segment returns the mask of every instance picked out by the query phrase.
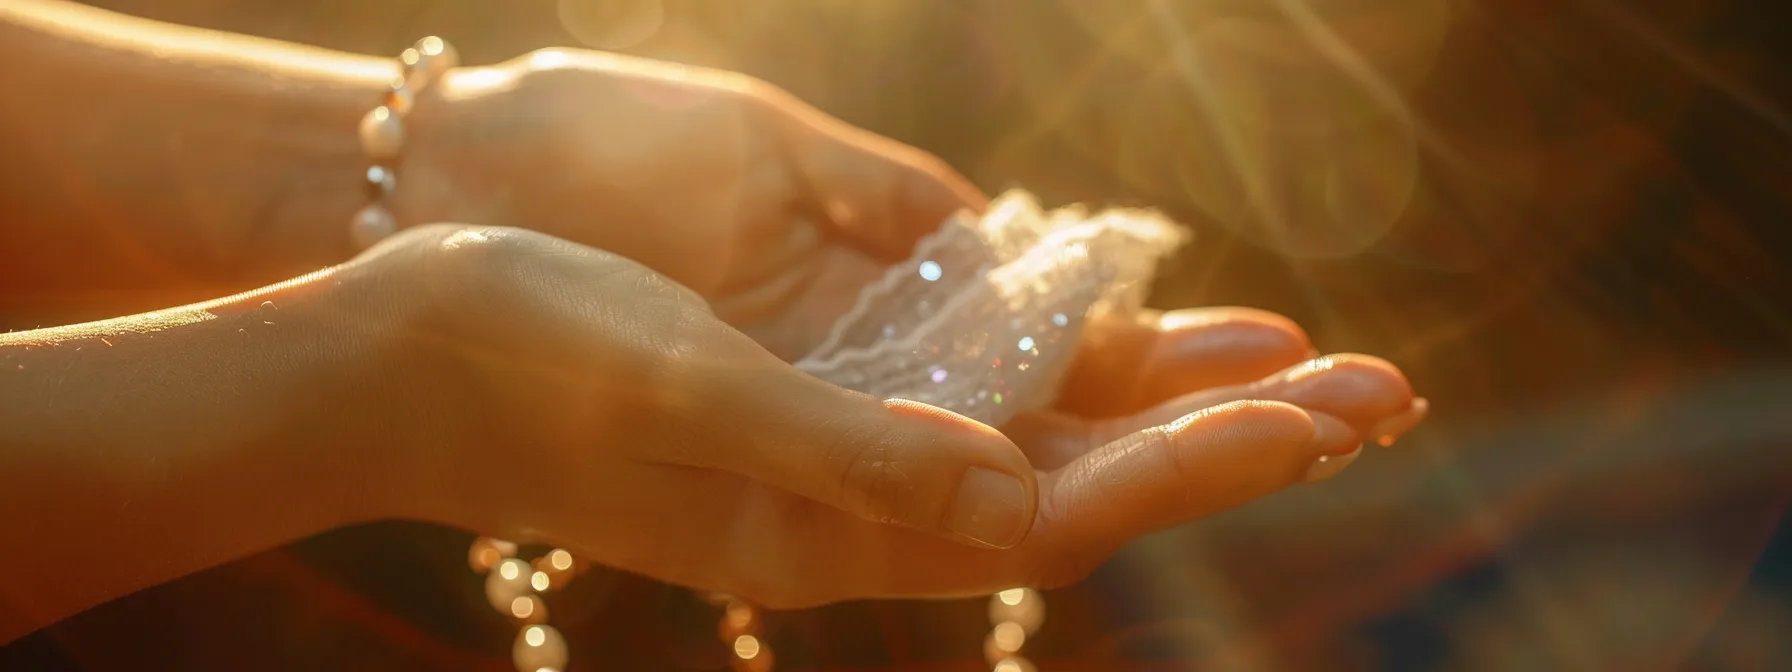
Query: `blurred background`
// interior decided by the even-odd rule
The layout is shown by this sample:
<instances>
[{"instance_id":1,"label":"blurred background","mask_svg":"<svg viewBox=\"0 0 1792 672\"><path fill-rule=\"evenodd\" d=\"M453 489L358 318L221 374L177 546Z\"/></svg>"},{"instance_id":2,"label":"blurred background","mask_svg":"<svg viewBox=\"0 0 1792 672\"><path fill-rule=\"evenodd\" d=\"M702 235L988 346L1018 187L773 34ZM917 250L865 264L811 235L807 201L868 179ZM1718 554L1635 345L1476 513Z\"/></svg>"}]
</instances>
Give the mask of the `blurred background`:
<instances>
[{"instance_id":1,"label":"blurred background","mask_svg":"<svg viewBox=\"0 0 1792 672\"><path fill-rule=\"evenodd\" d=\"M144 16L373 54L396 53L422 34L447 36L470 63L491 63L549 45L593 47L743 71L771 81L845 120L937 153L991 191L1022 185L1054 204L1082 201L1157 206L1197 230L1198 240L1161 281L1154 303L1165 308L1236 303L1283 312L1306 325L1322 350L1380 353L1404 368L1433 405L1433 421L1392 449L1374 451L1341 477L1137 543L1081 585L1046 594L1048 618L1025 652L1042 670L1792 670L1792 380L1792 25L1782 2L1755 0L106 0L90 3ZM144 592L0 650L3 669L510 670L511 626L490 609L464 558L468 535L419 525L385 524L345 530ZM984 601L852 604L770 617L766 635L782 670L980 670L987 627ZM573 648L572 670L710 670L728 667L714 608L681 590L595 570L548 603Z\"/></svg>"}]
</instances>

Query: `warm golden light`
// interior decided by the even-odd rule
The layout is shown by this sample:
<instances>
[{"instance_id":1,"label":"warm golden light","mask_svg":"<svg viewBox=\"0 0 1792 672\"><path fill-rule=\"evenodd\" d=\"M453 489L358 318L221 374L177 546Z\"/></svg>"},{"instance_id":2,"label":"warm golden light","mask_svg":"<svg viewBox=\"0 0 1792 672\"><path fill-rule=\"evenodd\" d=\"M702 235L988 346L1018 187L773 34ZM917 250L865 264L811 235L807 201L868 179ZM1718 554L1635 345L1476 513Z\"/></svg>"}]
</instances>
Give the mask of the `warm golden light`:
<instances>
[{"instance_id":1,"label":"warm golden light","mask_svg":"<svg viewBox=\"0 0 1792 672\"><path fill-rule=\"evenodd\" d=\"M565 571L571 569L573 565L573 556L568 552L561 549L555 549L548 554L549 563L555 570Z\"/></svg>"},{"instance_id":2,"label":"warm golden light","mask_svg":"<svg viewBox=\"0 0 1792 672\"><path fill-rule=\"evenodd\" d=\"M1025 643L1026 637L1025 629L1019 624L1012 622L1005 622L995 626L993 630L993 640L997 648L1008 653L1013 653L1019 651Z\"/></svg>"},{"instance_id":3,"label":"warm golden light","mask_svg":"<svg viewBox=\"0 0 1792 672\"><path fill-rule=\"evenodd\" d=\"M743 603L733 602L728 605L725 610L725 617L732 626L739 627L745 627L753 621L755 613L752 607Z\"/></svg>"},{"instance_id":4,"label":"warm golden light","mask_svg":"<svg viewBox=\"0 0 1792 672\"><path fill-rule=\"evenodd\" d=\"M490 548L475 548L471 554L471 565L478 571L487 571L501 561L502 557L497 550Z\"/></svg>"},{"instance_id":5,"label":"warm golden light","mask_svg":"<svg viewBox=\"0 0 1792 672\"><path fill-rule=\"evenodd\" d=\"M758 639L751 635L743 635L735 639L733 646L736 656L744 660L750 660L758 656L761 650L761 645Z\"/></svg>"},{"instance_id":6,"label":"warm golden light","mask_svg":"<svg viewBox=\"0 0 1792 672\"><path fill-rule=\"evenodd\" d=\"M531 596L522 596L514 599L511 604L511 612L514 617L520 619L526 619L532 616L535 611L535 599Z\"/></svg>"},{"instance_id":7,"label":"warm golden light","mask_svg":"<svg viewBox=\"0 0 1792 672\"><path fill-rule=\"evenodd\" d=\"M498 566L499 575L508 580L514 580L520 576L522 563L518 562L504 562Z\"/></svg>"},{"instance_id":8,"label":"warm golden light","mask_svg":"<svg viewBox=\"0 0 1792 672\"><path fill-rule=\"evenodd\" d=\"M1027 588L1018 588L999 592L990 598L988 612L989 622L996 624L1008 623L1018 626L1024 633L1029 635L1037 631L1045 619L1045 606L1043 598L1037 591Z\"/></svg>"},{"instance_id":9,"label":"warm golden light","mask_svg":"<svg viewBox=\"0 0 1792 672\"><path fill-rule=\"evenodd\" d=\"M598 49L620 50L639 45L650 40L665 27L666 15L663 0L559 0L557 10L560 26L586 46Z\"/></svg>"},{"instance_id":10,"label":"warm golden light","mask_svg":"<svg viewBox=\"0 0 1792 672\"><path fill-rule=\"evenodd\" d=\"M508 557L515 554L517 547L514 543L484 537L475 540L469 549L469 565L474 571L482 574L488 572Z\"/></svg>"},{"instance_id":11,"label":"warm golden light","mask_svg":"<svg viewBox=\"0 0 1792 672\"><path fill-rule=\"evenodd\" d=\"M1017 588L1001 591L998 595L999 599L1005 604L1012 606L1017 606L1024 600L1027 590L1024 588Z\"/></svg>"},{"instance_id":12,"label":"warm golden light","mask_svg":"<svg viewBox=\"0 0 1792 672\"><path fill-rule=\"evenodd\" d=\"M532 626L525 630L524 636L524 640L529 646L536 647L542 646L546 640L546 632L544 628L539 626Z\"/></svg>"},{"instance_id":13,"label":"warm golden light","mask_svg":"<svg viewBox=\"0 0 1792 672\"><path fill-rule=\"evenodd\" d=\"M544 572L536 571L531 575L530 582L532 588L537 591L545 591L549 589L551 582L549 575Z\"/></svg>"}]
</instances>

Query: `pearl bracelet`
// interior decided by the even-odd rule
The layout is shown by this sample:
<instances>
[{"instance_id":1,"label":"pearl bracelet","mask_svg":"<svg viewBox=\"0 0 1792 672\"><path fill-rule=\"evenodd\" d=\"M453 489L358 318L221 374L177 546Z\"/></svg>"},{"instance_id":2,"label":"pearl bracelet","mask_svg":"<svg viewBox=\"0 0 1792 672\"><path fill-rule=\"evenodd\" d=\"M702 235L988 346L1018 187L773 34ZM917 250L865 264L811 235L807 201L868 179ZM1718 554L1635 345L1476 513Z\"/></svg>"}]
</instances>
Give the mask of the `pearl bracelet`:
<instances>
[{"instance_id":1,"label":"pearl bracelet","mask_svg":"<svg viewBox=\"0 0 1792 672\"><path fill-rule=\"evenodd\" d=\"M399 56L402 73L390 83L382 104L369 111L359 123L359 141L364 154L369 161L365 181L371 202L354 215L350 228L351 239L357 248L364 249L395 232L398 222L387 205L396 187L396 166L405 142L404 119L412 109L417 96L449 70L458 65L458 54L452 46L440 37L430 36L420 40Z\"/></svg>"},{"instance_id":2,"label":"pearl bracelet","mask_svg":"<svg viewBox=\"0 0 1792 672\"><path fill-rule=\"evenodd\" d=\"M547 605L540 595L560 590L590 566L562 549L553 549L530 562L517 557L518 544L481 536L470 546L468 560L473 570L485 575L485 594L492 607L509 618L519 628L512 649L512 660L519 672L563 672L569 659L569 645L564 635L548 623ZM1046 620L1043 596L1031 588L1015 588L995 594L988 603L988 618L993 627L985 639L984 655L993 672L1037 672L1033 663L1021 655L1021 650ZM717 635L729 650L731 672L772 672L776 668L772 651L765 640L763 612L749 602L717 593L699 593L702 600L722 609Z\"/></svg>"}]
</instances>

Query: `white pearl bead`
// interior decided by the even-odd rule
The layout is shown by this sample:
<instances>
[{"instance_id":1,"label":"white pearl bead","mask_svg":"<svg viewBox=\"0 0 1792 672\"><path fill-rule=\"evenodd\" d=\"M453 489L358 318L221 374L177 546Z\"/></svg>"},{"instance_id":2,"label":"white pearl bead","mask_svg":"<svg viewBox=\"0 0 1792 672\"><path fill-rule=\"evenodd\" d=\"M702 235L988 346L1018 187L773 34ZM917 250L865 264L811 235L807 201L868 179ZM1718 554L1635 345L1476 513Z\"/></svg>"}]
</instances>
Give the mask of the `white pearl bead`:
<instances>
[{"instance_id":1,"label":"white pearl bead","mask_svg":"<svg viewBox=\"0 0 1792 672\"><path fill-rule=\"evenodd\" d=\"M435 81L449 70L459 65L458 51L441 37L431 36L418 41L415 46L404 51L400 58L406 69L406 78L415 90L421 90Z\"/></svg>"},{"instance_id":2,"label":"white pearl bead","mask_svg":"<svg viewBox=\"0 0 1792 672\"><path fill-rule=\"evenodd\" d=\"M485 537L478 537L469 547L469 565L476 572L483 574L489 571L501 561L514 556L518 549L516 543Z\"/></svg>"},{"instance_id":3,"label":"white pearl bead","mask_svg":"<svg viewBox=\"0 0 1792 672\"><path fill-rule=\"evenodd\" d=\"M487 574L485 590L489 603L500 613L510 613L515 599L531 594L530 579L532 570L527 562L519 559L509 558L500 562Z\"/></svg>"},{"instance_id":4,"label":"white pearl bead","mask_svg":"<svg viewBox=\"0 0 1792 672\"><path fill-rule=\"evenodd\" d=\"M397 187L395 172L389 168L379 165L374 165L369 167L366 173L366 179L372 198L385 198L390 197Z\"/></svg>"},{"instance_id":5,"label":"white pearl bead","mask_svg":"<svg viewBox=\"0 0 1792 672\"><path fill-rule=\"evenodd\" d=\"M547 608L544 601L537 595L526 595L514 599L509 610L509 615L520 623L525 624L542 624L547 622L548 618Z\"/></svg>"},{"instance_id":6,"label":"white pearl bead","mask_svg":"<svg viewBox=\"0 0 1792 672\"><path fill-rule=\"evenodd\" d=\"M394 233L397 227L395 217L383 207L377 204L371 204L358 211L351 224L351 237L355 246L360 249L366 249Z\"/></svg>"},{"instance_id":7,"label":"white pearl bead","mask_svg":"<svg viewBox=\"0 0 1792 672\"><path fill-rule=\"evenodd\" d=\"M758 610L745 602L734 601L726 605L718 627L718 633L723 642L733 642L744 636L757 636L762 632L763 620Z\"/></svg>"},{"instance_id":8,"label":"white pearl bead","mask_svg":"<svg viewBox=\"0 0 1792 672\"><path fill-rule=\"evenodd\" d=\"M775 667L775 658L772 651L763 641L752 635L742 635L733 641L732 646L735 656L731 666L735 672L771 672Z\"/></svg>"},{"instance_id":9,"label":"white pearl bead","mask_svg":"<svg viewBox=\"0 0 1792 672\"><path fill-rule=\"evenodd\" d=\"M562 589L575 578L580 567L568 551L556 549L535 560L533 564L536 575L531 579L537 591L544 592Z\"/></svg>"},{"instance_id":10,"label":"white pearl bead","mask_svg":"<svg viewBox=\"0 0 1792 672\"><path fill-rule=\"evenodd\" d=\"M1029 588L1019 588L1002 591L991 597L988 611L991 624L1012 623L1018 624L1026 634L1032 634L1042 625L1045 617L1045 607L1043 597L1039 592Z\"/></svg>"},{"instance_id":11,"label":"white pearl bead","mask_svg":"<svg viewBox=\"0 0 1792 672\"><path fill-rule=\"evenodd\" d=\"M985 654L987 662L994 664L1017 655L1026 642L1026 635L1024 631L1018 624L1011 622L1005 622L997 625L987 637L985 643Z\"/></svg>"},{"instance_id":12,"label":"white pearl bead","mask_svg":"<svg viewBox=\"0 0 1792 672\"><path fill-rule=\"evenodd\" d=\"M544 668L557 670L565 667L568 656L567 645L563 636L553 626L543 625L531 625L521 629L513 646L513 662L520 672L536 672Z\"/></svg>"},{"instance_id":13,"label":"white pearl bead","mask_svg":"<svg viewBox=\"0 0 1792 672\"><path fill-rule=\"evenodd\" d=\"M405 138L405 132L402 120L398 114L389 107L383 105L370 110L363 118L359 127L359 138L363 151L367 157L376 160L384 160L395 158L402 149Z\"/></svg>"}]
</instances>

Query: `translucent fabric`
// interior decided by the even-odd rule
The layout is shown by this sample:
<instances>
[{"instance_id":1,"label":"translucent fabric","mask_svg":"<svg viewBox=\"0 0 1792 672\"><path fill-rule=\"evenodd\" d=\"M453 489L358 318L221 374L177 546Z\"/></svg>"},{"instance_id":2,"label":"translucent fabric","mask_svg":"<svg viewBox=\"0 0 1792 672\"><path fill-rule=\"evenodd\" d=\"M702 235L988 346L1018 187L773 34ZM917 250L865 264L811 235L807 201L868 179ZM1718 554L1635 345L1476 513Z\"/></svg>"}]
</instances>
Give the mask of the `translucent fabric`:
<instances>
[{"instance_id":1,"label":"translucent fabric","mask_svg":"<svg viewBox=\"0 0 1792 672\"><path fill-rule=\"evenodd\" d=\"M1029 193L1014 191L997 198L983 216L960 215L919 243L912 256L866 287L820 345L795 365L833 384L884 398L903 398L944 408L997 427L1019 412L1051 403L1088 320L1104 315L1139 310L1160 260L1186 241L1186 232L1151 211L1109 210L1093 213L1079 207L1045 211Z\"/></svg>"}]
</instances>

